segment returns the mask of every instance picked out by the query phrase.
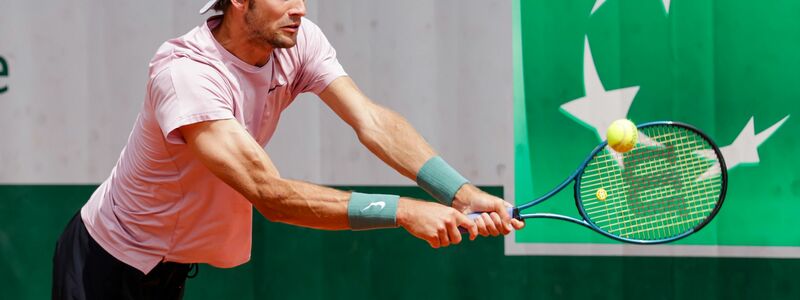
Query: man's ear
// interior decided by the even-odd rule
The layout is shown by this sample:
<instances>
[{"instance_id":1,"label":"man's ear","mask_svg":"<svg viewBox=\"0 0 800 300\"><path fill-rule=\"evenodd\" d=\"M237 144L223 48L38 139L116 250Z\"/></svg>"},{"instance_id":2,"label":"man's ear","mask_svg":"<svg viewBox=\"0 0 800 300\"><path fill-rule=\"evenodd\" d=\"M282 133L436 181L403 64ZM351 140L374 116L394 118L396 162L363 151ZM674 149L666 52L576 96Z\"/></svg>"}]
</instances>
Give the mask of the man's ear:
<instances>
[{"instance_id":1,"label":"man's ear","mask_svg":"<svg viewBox=\"0 0 800 300\"><path fill-rule=\"evenodd\" d=\"M250 0L231 0L231 6L232 6L238 10L244 10L244 9L248 3L246 2Z\"/></svg>"}]
</instances>

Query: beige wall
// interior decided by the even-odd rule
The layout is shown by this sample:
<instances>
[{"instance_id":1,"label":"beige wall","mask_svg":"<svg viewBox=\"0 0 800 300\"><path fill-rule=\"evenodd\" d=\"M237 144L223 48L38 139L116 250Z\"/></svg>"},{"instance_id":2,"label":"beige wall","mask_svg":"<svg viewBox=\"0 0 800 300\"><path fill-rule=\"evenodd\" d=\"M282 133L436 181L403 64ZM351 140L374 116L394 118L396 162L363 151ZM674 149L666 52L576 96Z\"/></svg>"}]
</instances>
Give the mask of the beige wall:
<instances>
[{"instance_id":1,"label":"beige wall","mask_svg":"<svg viewBox=\"0 0 800 300\"><path fill-rule=\"evenodd\" d=\"M203 1L4 1L0 6L0 55L9 63L9 77L0 79L0 84L9 86L9 91L0 95L0 183L97 183L106 177L123 146L143 99L148 61L160 43L169 38L183 34L205 18L196 14ZM480 184L501 184L513 177L511 25L511 1L467 1L309 0L309 17L321 27L338 51L340 62L368 96L404 115L448 161L473 181ZM411 182L392 171L360 145L351 130L313 95L302 95L284 114L277 133L267 149L284 176L327 184L407 184Z\"/></svg>"}]
</instances>

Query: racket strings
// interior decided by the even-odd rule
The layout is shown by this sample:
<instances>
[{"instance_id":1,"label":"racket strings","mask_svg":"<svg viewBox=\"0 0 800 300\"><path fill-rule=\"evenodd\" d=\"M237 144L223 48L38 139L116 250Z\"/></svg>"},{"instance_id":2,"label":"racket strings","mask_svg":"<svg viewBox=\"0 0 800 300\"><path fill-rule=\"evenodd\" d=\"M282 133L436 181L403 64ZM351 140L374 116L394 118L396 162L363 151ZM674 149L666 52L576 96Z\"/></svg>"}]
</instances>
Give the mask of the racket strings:
<instances>
[{"instance_id":1,"label":"racket strings","mask_svg":"<svg viewBox=\"0 0 800 300\"><path fill-rule=\"evenodd\" d=\"M605 202L601 201L593 201L584 206L585 210L588 212L594 212L600 210L604 210L606 206L605 204L612 203L620 198L624 199L626 191L624 189L614 189L608 190L608 194L621 194L623 197L614 197ZM710 188L715 184L720 184L716 181L704 181L701 186L696 185L691 187L690 188L688 195L694 199L698 198L705 199L703 196L712 196L701 194L705 191L710 193L717 192ZM658 198L664 197L665 194L662 187L652 189L659 192ZM589 198L589 193L582 195L582 197ZM716 202L710 202L707 204L713 204ZM589 192L587 189L585 192Z\"/></svg>"},{"instance_id":2,"label":"racket strings","mask_svg":"<svg viewBox=\"0 0 800 300\"><path fill-rule=\"evenodd\" d=\"M678 228L667 227L667 230L662 230L662 234L665 232L671 234L676 231L681 232L692 228L690 227L688 228L684 225L688 222L677 222L675 219L679 216L668 216L662 221L668 222L674 226ZM691 205L691 200L687 200L687 206L682 206L674 209L676 212L680 212L680 216L684 217L689 216L697 215L697 208L702 206L695 205ZM647 221L650 219L647 219L641 222L641 226L647 227L648 226L654 226L654 223L662 223L658 222ZM627 230L629 231L627 235L636 234L644 231L642 230L637 230L636 231L634 227L633 230ZM681 166L681 170L685 172L686 166L685 164ZM662 215L654 216L654 217L663 219L665 217ZM658 228L659 229L666 227L662 225L663 226L654 227L654 229ZM693 212L687 213L686 209ZM692 174L693 177L698 174ZM633 229L631 228L624 228L627 229Z\"/></svg>"},{"instance_id":3,"label":"racket strings","mask_svg":"<svg viewBox=\"0 0 800 300\"><path fill-rule=\"evenodd\" d=\"M658 209L651 209L651 211L656 211L656 213L673 211L679 213L679 216L670 216L670 214L644 215L651 218L638 218L635 220L638 226L631 226L623 227L621 232L627 231L627 234L622 234L625 236L629 236L636 233L644 232L644 230L635 230L640 227L649 227L654 230L661 229L660 234L671 234L674 232L681 232L689 229L684 226L685 222L677 222L673 220L681 216L685 217L688 216L686 209L695 210L694 206L686 205L672 205L672 202L663 201L667 210L663 211ZM660 197L665 199L669 199L671 198L664 198L663 191L656 189L659 193L652 197ZM648 232L644 238L653 238L652 232ZM665 225L656 226L656 224L660 224L666 222L672 225L663 226ZM638 188L652 183L653 182L642 185L631 185ZM681 165L681 169L685 172L686 166L685 164ZM680 200L679 196L671 199L675 199ZM636 214L638 215L642 215L641 211ZM648 213L649 211L645 209L644 213ZM655 221L651 221L655 219L663 222ZM682 137L681 142L685 142L683 138ZM666 183L661 180L662 184ZM692 174L694 177L696 174Z\"/></svg>"},{"instance_id":4,"label":"racket strings","mask_svg":"<svg viewBox=\"0 0 800 300\"><path fill-rule=\"evenodd\" d=\"M618 232L626 232L634 229L638 226L643 226L649 229L657 230L658 229L667 229L681 224L682 223L675 222L663 223L663 221L671 221L677 218L681 218L692 217L698 215L704 218L708 215L699 211L689 213L677 215L667 214L665 213L661 218L657 218L649 220L643 218L639 219L629 222L623 222L618 225L624 225L624 227L608 231L613 233ZM704 205L698 205L691 208L696 208L706 206ZM601 225L603 222L597 222L596 225ZM662 223L657 225L656 223Z\"/></svg>"},{"instance_id":5,"label":"racket strings","mask_svg":"<svg viewBox=\"0 0 800 300\"><path fill-rule=\"evenodd\" d=\"M699 200L691 200L684 203L677 201L680 199L673 198L672 201L666 201L659 207L651 207L647 210L639 211L640 214L649 213L668 213L681 208L697 209L700 208L704 209L708 208L708 203L702 202L696 205L691 205ZM610 211L599 209L595 209L591 211L587 210L586 212L591 214L598 213L594 215L599 219L606 218L602 221L607 221L612 215ZM707 192L705 196L714 196L713 192ZM690 204L688 207L684 204ZM596 222L600 224L600 221Z\"/></svg>"},{"instance_id":6,"label":"racket strings","mask_svg":"<svg viewBox=\"0 0 800 300\"><path fill-rule=\"evenodd\" d=\"M605 164L597 169L598 173L591 175L584 176L583 178L591 178L595 177L606 176L606 174L602 174L598 172L603 172L614 171L621 167L618 165L612 165L607 163L614 158L608 158L618 155L604 149L605 154L604 157L598 157L599 159L594 160L587 166L595 166L601 164ZM654 156L646 156L644 157L640 156L635 159L631 162L639 163L638 162L642 161L646 163L653 160ZM687 153L680 156L681 157L677 157L673 160L678 161L687 159L691 156L696 156L701 155L698 153ZM701 146L695 142L697 141L691 141L686 145L690 147L697 146Z\"/></svg>"},{"instance_id":7,"label":"racket strings","mask_svg":"<svg viewBox=\"0 0 800 300\"><path fill-rule=\"evenodd\" d=\"M622 155L605 149L598 153L586 167L581 178L580 195L582 204L588 219L602 230L621 237L649 240L663 239L678 235L693 229L704 221L715 209L721 192L722 180L719 174L701 180L700 176L706 173L709 168L719 168L719 161L705 156L713 147L700 135L683 127L660 125L641 129L646 138L631 151ZM607 191L609 197L604 201L597 200L594 195L600 187Z\"/></svg>"}]
</instances>

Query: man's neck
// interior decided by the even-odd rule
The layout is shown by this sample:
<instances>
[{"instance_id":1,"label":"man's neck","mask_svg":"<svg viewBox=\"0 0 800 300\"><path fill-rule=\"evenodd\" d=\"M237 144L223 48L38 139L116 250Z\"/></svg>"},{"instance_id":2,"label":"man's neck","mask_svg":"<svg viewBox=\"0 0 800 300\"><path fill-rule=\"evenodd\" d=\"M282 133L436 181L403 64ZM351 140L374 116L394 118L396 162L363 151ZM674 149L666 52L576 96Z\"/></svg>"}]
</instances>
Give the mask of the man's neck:
<instances>
[{"instance_id":1,"label":"man's neck","mask_svg":"<svg viewBox=\"0 0 800 300\"><path fill-rule=\"evenodd\" d=\"M217 27L212 30L212 34L219 44L221 45L228 51L241 60L249 64L259 67L264 66L269 60L273 47L254 43L250 38L247 33L243 22L238 22L232 21L233 18L223 18L221 23Z\"/></svg>"}]
</instances>

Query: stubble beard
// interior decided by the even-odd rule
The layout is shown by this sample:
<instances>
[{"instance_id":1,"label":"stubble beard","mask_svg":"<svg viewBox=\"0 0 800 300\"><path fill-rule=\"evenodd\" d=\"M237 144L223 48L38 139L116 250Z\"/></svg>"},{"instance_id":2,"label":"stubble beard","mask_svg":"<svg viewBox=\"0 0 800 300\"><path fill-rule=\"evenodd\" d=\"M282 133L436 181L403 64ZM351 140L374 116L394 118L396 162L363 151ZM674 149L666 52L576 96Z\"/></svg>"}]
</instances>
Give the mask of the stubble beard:
<instances>
[{"instance_id":1,"label":"stubble beard","mask_svg":"<svg viewBox=\"0 0 800 300\"><path fill-rule=\"evenodd\" d=\"M290 48L296 45L296 39L288 36L283 36L277 32L269 32L264 30L265 26L260 26L260 22L258 22L257 18L253 12L253 9L249 9L245 15L245 22L250 40L258 44L275 48ZM254 1L249 2L253 3Z\"/></svg>"}]
</instances>

